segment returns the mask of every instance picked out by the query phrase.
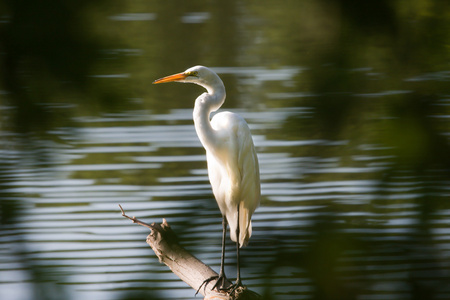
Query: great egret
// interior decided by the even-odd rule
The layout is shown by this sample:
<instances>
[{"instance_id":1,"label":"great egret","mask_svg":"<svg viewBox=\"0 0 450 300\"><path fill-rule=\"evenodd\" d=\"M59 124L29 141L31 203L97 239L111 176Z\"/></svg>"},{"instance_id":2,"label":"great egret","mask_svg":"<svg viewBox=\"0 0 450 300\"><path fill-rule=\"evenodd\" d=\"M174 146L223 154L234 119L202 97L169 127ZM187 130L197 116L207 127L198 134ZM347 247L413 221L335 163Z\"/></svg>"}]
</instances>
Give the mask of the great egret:
<instances>
[{"instance_id":1,"label":"great egret","mask_svg":"<svg viewBox=\"0 0 450 300\"><path fill-rule=\"evenodd\" d=\"M245 120L237 114L229 112L223 112L216 114L210 122L210 114L220 108L224 102L226 96L224 84L218 75L209 68L202 66L195 66L183 72L162 78L152 82L155 84L169 82L195 83L205 88L207 92L202 94L196 99L193 114L193 118L197 134L206 152L209 178L215 198L223 217L222 251L220 272L218 277L211 278L203 283L206 283L217 278L216 282L212 289L223 290L227 281L224 270L225 242L227 223L230 227L230 239L236 243L237 259L237 275L236 282L231 286L232 290L241 285L239 248L246 245L252 233L251 218L260 201L260 181L258 160L249 128Z\"/></svg>"}]
</instances>

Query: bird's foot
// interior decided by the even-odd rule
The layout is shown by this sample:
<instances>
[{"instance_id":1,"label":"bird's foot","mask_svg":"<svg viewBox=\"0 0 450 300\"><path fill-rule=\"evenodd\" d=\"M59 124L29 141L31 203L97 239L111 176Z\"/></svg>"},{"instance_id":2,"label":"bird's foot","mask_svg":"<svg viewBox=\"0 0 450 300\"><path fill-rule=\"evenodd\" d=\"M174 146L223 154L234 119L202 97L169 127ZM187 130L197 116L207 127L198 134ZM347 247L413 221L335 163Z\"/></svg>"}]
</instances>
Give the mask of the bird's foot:
<instances>
[{"instance_id":1,"label":"bird's foot","mask_svg":"<svg viewBox=\"0 0 450 300\"><path fill-rule=\"evenodd\" d=\"M212 288L212 290L216 289L218 291L226 291L230 288L225 286L227 286L227 284L228 280L225 275L220 275L215 278L217 278L216 282Z\"/></svg>"},{"instance_id":2,"label":"bird's foot","mask_svg":"<svg viewBox=\"0 0 450 300\"><path fill-rule=\"evenodd\" d=\"M240 288L244 288L244 287L241 280L239 279L237 279L235 283L231 285L228 289L229 291L228 293L229 295L233 295L234 292Z\"/></svg>"},{"instance_id":3,"label":"bird's foot","mask_svg":"<svg viewBox=\"0 0 450 300\"><path fill-rule=\"evenodd\" d=\"M203 285L205 290L206 288L206 287L210 281L211 281L219 277L220 276L213 276L209 278L205 280L204 280L197 290L195 294L196 295L197 295L202 287Z\"/></svg>"},{"instance_id":4,"label":"bird's foot","mask_svg":"<svg viewBox=\"0 0 450 300\"><path fill-rule=\"evenodd\" d=\"M205 290L209 282L216 280L216 282L211 289L212 290L216 289L218 291L228 291L230 287L226 287L227 285L228 280L225 275L220 275L216 276L213 276L203 281L203 282L199 287L195 295L197 295L203 285Z\"/></svg>"}]
</instances>

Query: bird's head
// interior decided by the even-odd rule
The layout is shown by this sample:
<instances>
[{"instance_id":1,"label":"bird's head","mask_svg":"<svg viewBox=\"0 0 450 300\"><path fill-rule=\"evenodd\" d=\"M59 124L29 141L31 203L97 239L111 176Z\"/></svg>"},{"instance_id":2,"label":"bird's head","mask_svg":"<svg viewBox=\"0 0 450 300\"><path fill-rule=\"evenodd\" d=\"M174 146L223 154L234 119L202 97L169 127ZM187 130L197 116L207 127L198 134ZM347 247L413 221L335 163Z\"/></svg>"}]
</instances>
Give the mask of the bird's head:
<instances>
[{"instance_id":1,"label":"bird's head","mask_svg":"<svg viewBox=\"0 0 450 300\"><path fill-rule=\"evenodd\" d=\"M213 85L218 82L222 83L219 77L215 72L208 68L203 66L195 66L190 68L183 72L161 78L154 81L153 84L158 84L160 83L173 82L194 83L203 86L209 86Z\"/></svg>"}]
</instances>

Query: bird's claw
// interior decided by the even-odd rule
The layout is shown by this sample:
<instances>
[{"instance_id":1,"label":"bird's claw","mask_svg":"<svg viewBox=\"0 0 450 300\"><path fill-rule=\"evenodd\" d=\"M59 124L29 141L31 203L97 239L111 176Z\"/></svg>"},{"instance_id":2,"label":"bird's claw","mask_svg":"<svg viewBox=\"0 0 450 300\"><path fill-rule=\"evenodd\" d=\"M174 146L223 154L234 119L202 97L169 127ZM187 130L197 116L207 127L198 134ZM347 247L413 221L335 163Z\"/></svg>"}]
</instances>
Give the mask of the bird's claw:
<instances>
[{"instance_id":1,"label":"bird's claw","mask_svg":"<svg viewBox=\"0 0 450 300\"><path fill-rule=\"evenodd\" d=\"M211 290L217 289L215 290L219 291L228 291L229 289L229 287L224 287L226 286L226 282L228 281L225 275L214 276L218 279L214 285Z\"/></svg>"},{"instance_id":2,"label":"bird's claw","mask_svg":"<svg viewBox=\"0 0 450 300\"><path fill-rule=\"evenodd\" d=\"M204 286L204 290L205 290L208 283L213 280L217 278L219 278L219 276L213 276L209 278L205 280L204 280L197 290L195 294L196 295L198 294L202 286Z\"/></svg>"},{"instance_id":3,"label":"bird's claw","mask_svg":"<svg viewBox=\"0 0 450 300\"><path fill-rule=\"evenodd\" d=\"M244 287L240 279L239 278L236 282L229 287L228 288L227 290L229 291L228 294L231 295L239 288L242 287Z\"/></svg>"},{"instance_id":4,"label":"bird's claw","mask_svg":"<svg viewBox=\"0 0 450 300\"><path fill-rule=\"evenodd\" d=\"M228 286L230 287L225 287L227 281L228 281L226 277L223 275L216 275L204 280L197 290L195 294L196 295L198 294L202 286L203 287L204 285L204 290L205 290L208 283L214 280L216 280L216 282L211 289L212 290L216 289L218 291L226 291L228 292L234 285ZM233 291L235 290L234 288Z\"/></svg>"}]
</instances>

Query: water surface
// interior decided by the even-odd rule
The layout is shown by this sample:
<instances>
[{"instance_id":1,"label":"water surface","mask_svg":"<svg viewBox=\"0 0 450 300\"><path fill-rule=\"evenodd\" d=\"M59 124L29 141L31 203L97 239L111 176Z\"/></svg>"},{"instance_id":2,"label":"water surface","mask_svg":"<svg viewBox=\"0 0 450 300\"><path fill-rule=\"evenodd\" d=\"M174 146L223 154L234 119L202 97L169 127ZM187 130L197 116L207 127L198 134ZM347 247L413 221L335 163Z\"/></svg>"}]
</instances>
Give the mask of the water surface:
<instances>
[{"instance_id":1,"label":"water surface","mask_svg":"<svg viewBox=\"0 0 450 300\"><path fill-rule=\"evenodd\" d=\"M199 86L176 84L152 86L151 81L198 64L208 65L222 77L227 88L227 100L222 109L241 114L249 124L260 161L262 200L253 217L253 235L248 246L241 251L243 282L253 290L272 299L398 299L450 298L450 280L449 125L448 53L439 50L449 43L448 35L426 30L431 22L445 22L432 10L426 14L414 6L408 14L401 8L380 2L373 12L357 6L353 12L343 1L293 2L280 6L275 0L256 5L244 0L202 6L201 1L179 4L146 3L122 4L81 6L67 16L83 16L65 21L49 19L68 31L67 25L90 21L89 30L48 41L43 50L16 52L23 62L10 68L21 71L1 82L0 189L2 219L0 245L0 299L124 299L128 295L175 299L195 299L194 291L162 265L145 242L148 230L122 217L118 205L122 205L127 213L151 224L166 219L178 235L183 246L218 271L221 247L221 218L208 181L204 150L195 133L191 113L195 98L203 92ZM8 4L8 12L0 20L8 29L31 20L16 18L13 8L25 13L27 8ZM59 58L52 55L66 39L86 50L81 55L78 47ZM234 246L228 240L227 275L233 279L236 273ZM406 44L418 28L427 32L429 43ZM8 47L1 56L15 61ZM42 43L24 35L28 44ZM44 36L52 36L50 29L43 27ZM420 55L434 50L434 56Z\"/></svg>"}]
</instances>

